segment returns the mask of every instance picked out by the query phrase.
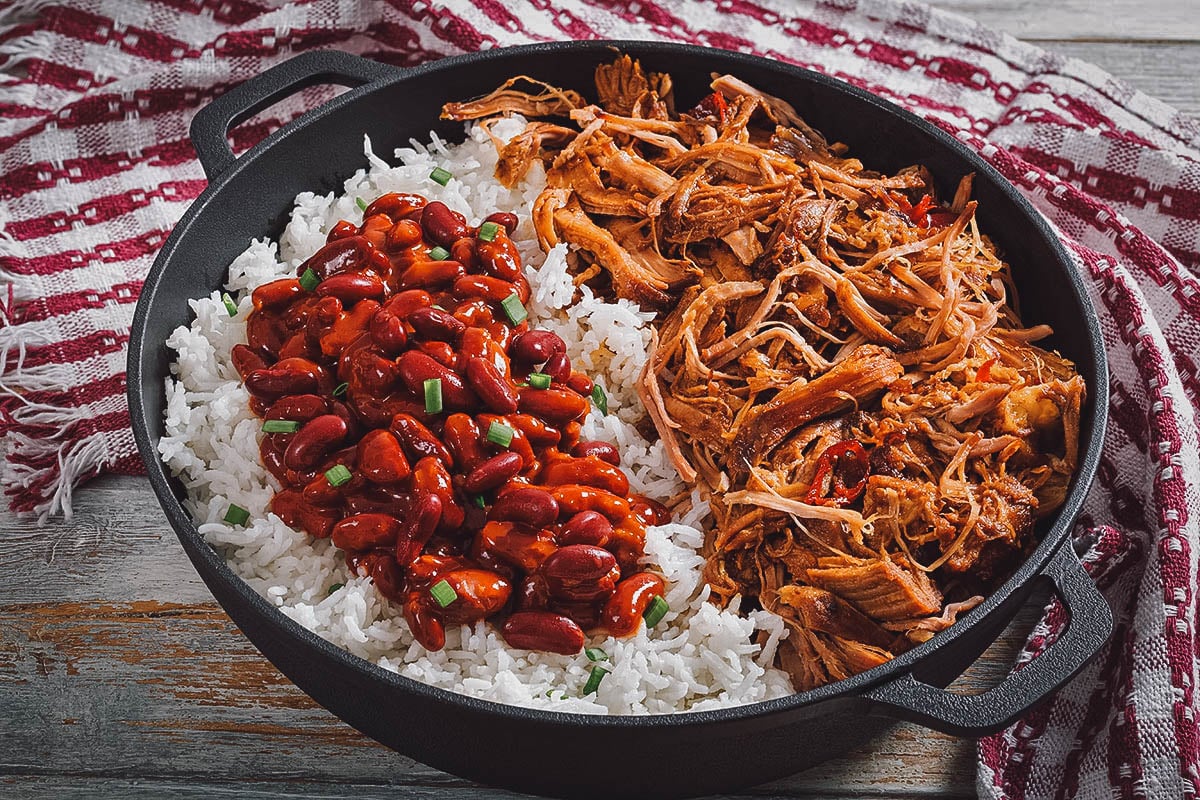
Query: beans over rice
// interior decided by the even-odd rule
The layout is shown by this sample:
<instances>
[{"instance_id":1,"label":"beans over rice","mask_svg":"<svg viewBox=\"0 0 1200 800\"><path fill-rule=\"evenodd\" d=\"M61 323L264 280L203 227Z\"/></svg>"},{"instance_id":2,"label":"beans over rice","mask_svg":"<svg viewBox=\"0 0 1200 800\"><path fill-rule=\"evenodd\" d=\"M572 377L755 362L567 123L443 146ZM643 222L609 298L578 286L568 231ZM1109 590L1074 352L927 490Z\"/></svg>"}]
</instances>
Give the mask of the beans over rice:
<instances>
[{"instance_id":1,"label":"beans over rice","mask_svg":"<svg viewBox=\"0 0 1200 800\"><path fill-rule=\"evenodd\" d=\"M254 415L230 353L245 340L251 293L258 286L295 274L298 266L325 244L328 232L340 220L361 221L364 204L388 192L411 192L442 202L476 224L495 211L515 213L520 223L512 234L533 292L527 305L532 322L562 338L572 363L608 388L609 414L590 411L583 425L582 438L609 442L617 448L632 492L666 502L685 490L660 441L648 442L638 430L646 415L634 389L650 343L650 314L625 300L602 302L587 287L577 290L566 268L566 245L542 253L529 221L530 207L546 184L539 164L510 190L494 181L498 148L477 125L460 146L437 139L396 151L397 167L376 156L366 141L367 167L348 179L340 196L302 193L279 241L255 240L230 266L226 290L236 313L231 314L220 292L191 301L196 320L174 332L167 343L178 353L167 387L166 431L159 454L187 488L186 504L207 541L224 555L231 569L293 620L339 646L386 669L443 688L501 702L573 712L627 714L663 713L738 705L790 694L788 675L770 666L785 629L781 618L762 610L740 615L737 601L722 609L706 602L709 590L703 579L702 526L709 512L699 495L679 503L675 522L647 529L643 564L666 578L667 615L649 632L643 623L632 637L592 636L587 651L572 656L513 649L488 622L447 626L445 648L430 652L414 639L396 605L380 595L370 578L351 573L342 552L329 541L290 529L269 507L278 485L259 459L262 420ZM515 116L491 126L490 134L502 139L523 131L526 121ZM225 521L231 505L247 510L248 518L241 525ZM598 663L607 671L594 691L588 681ZM452 175L444 186L429 177L436 167Z\"/></svg>"}]
</instances>

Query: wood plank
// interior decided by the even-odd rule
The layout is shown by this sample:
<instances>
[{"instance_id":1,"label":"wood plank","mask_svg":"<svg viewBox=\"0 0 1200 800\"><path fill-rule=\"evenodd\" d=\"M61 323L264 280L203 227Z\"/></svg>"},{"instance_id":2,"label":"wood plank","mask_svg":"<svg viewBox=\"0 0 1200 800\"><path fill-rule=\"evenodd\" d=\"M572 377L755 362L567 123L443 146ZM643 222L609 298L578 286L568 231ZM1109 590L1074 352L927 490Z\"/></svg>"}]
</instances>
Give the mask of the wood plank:
<instances>
[{"instance_id":1,"label":"wood plank","mask_svg":"<svg viewBox=\"0 0 1200 800\"><path fill-rule=\"evenodd\" d=\"M1034 40L1105 40L1200 41L1200 8L1194 0L1155 0L1149 3L1142 0L1056 0L1052 3L1041 0L934 0L931 5L968 16L988 26L1008 32L1021 39Z\"/></svg>"},{"instance_id":2,"label":"wood plank","mask_svg":"<svg viewBox=\"0 0 1200 800\"><path fill-rule=\"evenodd\" d=\"M108 476L78 493L75 519L42 527L1 515L13 532L0 540L0 705L0 736L9 746L0 759L0 775L20 775L33 781L30 796L50 796L71 785L84 794L148 787L148 794L172 792L181 781L202 796L222 795L224 782L256 782L254 791L305 794L313 784L359 794L362 787L412 787L419 797L424 787L451 788L468 796L489 796L485 790L386 750L337 720L310 700L259 655L212 600L194 574L143 480ZM768 797L886 797L971 796L975 760L971 742L902 724L860 749L801 774L747 792ZM965 681L976 690L1004 671L1006 656L990 653ZM1012 652L1012 635L997 647ZM220 780L195 788L216 774Z\"/></svg>"},{"instance_id":3,"label":"wood plank","mask_svg":"<svg viewBox=\"0 0 1200 800\"><path fill-rule=\"evenodd\" d=\"M1101 42L1057 41L1038 42L1045 49L1095 64L1130 85L1196 118L1200 118L1200 82L1195 77L1200 74L1200 43Z\"/></svg>"}]
</instances>

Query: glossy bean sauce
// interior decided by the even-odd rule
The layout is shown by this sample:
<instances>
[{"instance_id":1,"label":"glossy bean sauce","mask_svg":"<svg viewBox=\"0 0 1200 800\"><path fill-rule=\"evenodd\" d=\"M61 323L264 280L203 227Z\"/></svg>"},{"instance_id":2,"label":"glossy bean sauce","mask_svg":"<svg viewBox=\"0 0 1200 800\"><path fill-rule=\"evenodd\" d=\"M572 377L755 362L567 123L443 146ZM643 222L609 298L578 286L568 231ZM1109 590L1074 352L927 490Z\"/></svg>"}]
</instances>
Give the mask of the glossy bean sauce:
<instances>
[{"instance_id":1,"label":"glossy bean sauce","mask_svg":"<svg viewBox=\"0 0 1200 800\"><path fill-rule=\"evenodd\" d=\"M399 605L417 640L429 650L445 646L445 624L494 619L511 646L564 653L579 652L586 631L631 635L651 598L664 592L662 579L639 568L647 526L670 520L662 505L630 493L617 450L610 444L580 441L581 424L589 409L592 380L573 370L560 337L512 320L513 299L525 304L531 293L510 235L518 220L505 212L488 217L490 242L447 206L412 194L387 194L368 205L360 227L344 220L332 228L326 245L297 269L297 277L278 280L255 289L246 342L231 354L258 416L296 429L263 435L261 460L282 485L271 506L284 522L315 537L331 537L357 575L370 577L385 596ZM432 380L439 384L441 409L427 406L426 386ZM529 385L530 373L551 375L550 386Z\"/></svg>"}]
</instances>

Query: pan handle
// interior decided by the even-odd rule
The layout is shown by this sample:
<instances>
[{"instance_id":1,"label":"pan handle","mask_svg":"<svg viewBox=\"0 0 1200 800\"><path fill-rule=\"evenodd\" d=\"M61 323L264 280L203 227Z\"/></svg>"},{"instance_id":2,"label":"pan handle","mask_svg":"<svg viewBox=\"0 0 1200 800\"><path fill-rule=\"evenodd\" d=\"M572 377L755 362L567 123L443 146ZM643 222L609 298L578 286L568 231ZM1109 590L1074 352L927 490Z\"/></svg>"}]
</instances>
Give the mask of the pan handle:
<instances>
[{"instance_id":1,"label":"pan handle","mask_svg":"<svg viewBox=\"0 0 1200 800\"><path fill-rule=\"evenodd\" d=\"M1053 583L1056 593L1070 616L1067 626L1053 643L1021 668L1011 673L998 685L978 695L962 695L925 683L908 673L865 692L866 699L886 706L886 713L948 733L972 738L993 733L1005 727L1075 675L1106 643L1113 629L1114 621L1112 610L1090 576L1085 572L1068 539L1041 574Z\"/></svg>"},{"instance_id":2,"label":"pan handle","mask_svg":"<svg viewBox=\"0 0 1200 800\"><path fill-rule=\"evenodd\" d=\"M228 141L229 129L282 99L310 86L329 83L350 87L355 87L394 76L400 71L396 68L337 50L308 51L274 66L222 94L196 113L190 127L190 136L206 175L210 182L234 164L236 160Z\"/></svg>"}]
</instances>

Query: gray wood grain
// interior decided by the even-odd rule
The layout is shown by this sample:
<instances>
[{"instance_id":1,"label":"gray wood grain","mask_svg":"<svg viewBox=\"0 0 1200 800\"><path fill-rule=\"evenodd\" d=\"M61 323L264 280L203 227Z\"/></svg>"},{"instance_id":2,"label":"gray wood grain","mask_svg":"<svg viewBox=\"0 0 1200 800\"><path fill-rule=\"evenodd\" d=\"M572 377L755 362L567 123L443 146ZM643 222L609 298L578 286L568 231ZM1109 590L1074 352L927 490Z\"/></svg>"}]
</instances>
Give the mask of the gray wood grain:
<instances>
[{"instance_id":1,"label":"gray wood grain","mask_svg":"<svg viewBox=\"0 0 1200 800\"><path fill-rule=\"evenodd\" d=\"M1128 84L1196 118L1200 118L1200 91L1197 80L1200 70L1200 42L1174 43L1152 42L1090 42L1056 40L1038 42L1040 47L1095 64ZM1200 2L1195 2L1194 6L1200 16Z\"/></svg>"},{"instance_id":2,"label":"gray wood grain","mask_svg":"<svg viewBox=\"0 0 1200 800\"><path fill-rule=\"evenodd\" d=\"M1144 40L1179 42L1200 40L1200 5L1192 0L1050 0L936 0L930 5L969 16L987 26L1002 30L1026 40L1110 40L1117 41Z\"/></svg>"}]
</instances>

